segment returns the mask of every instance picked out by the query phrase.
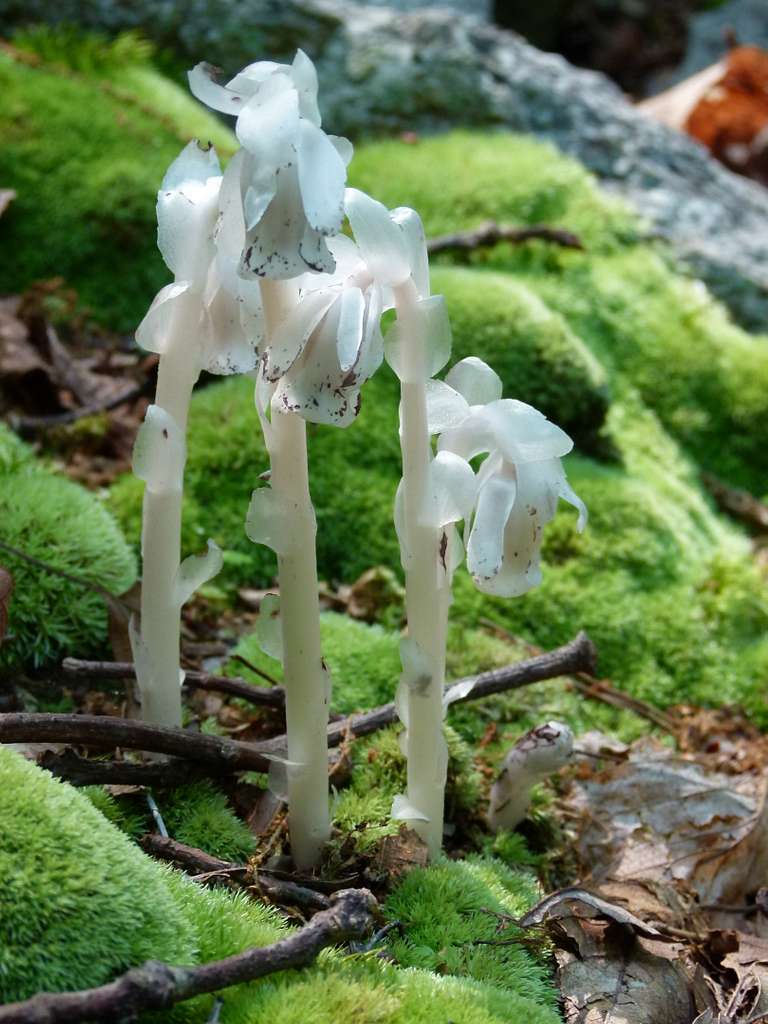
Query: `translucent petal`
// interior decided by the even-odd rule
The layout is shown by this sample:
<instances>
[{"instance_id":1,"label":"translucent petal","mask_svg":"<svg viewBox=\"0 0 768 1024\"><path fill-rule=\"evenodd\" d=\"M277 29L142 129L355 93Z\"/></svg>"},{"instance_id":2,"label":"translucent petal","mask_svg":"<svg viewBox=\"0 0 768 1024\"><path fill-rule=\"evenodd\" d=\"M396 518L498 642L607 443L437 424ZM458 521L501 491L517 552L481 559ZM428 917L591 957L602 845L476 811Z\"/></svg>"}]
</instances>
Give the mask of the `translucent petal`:
<instances>
[{"instance_id":1,"label":"translucent petal","mask_svg":"<svg viewBox=\"0 0 768 1024\"><path fill-rule=\"evenodd\" d=\"M250 323L251 337L246 336L241 319L242 304L222 287L218 287L212 297L207 301L203 320L202 343L202 368L216 375L228 375L251 372L259 361L257 345L263 337L263 328L254 314Z\"/></svg>"},{"instance_id":2,"label":"translucent petal","mask_svg":"<svg viewBox=\"0 0 768 1024\"><path fill-rule=\"evenodd\" d=\"M429 506L426 524L437 529L470 517L476 494L476 481L474 472L468 462L450 452L439 452L430 465L429 474L429 483L432 499Z\"/></svg>"},{"instance_id":3,"label":"translucent petal","mask_svg":"<svg viewBox=\"0 0 768 1024\"><path fill-rule=\"evenodd\" d=\"M461 423L469 414L469 407L463 396L443 381L428 379L426 383L427 417L429 434L435 435L454 427Z\"/></svg>"},{"instance_id":4,"label":"translucent petal","mask_svg":"<svg viewBox=\"0 0 768 1024\"><path fill-rule=\"evenodd\" d=\"M214 235L216 250L216 265L219 277L224 285L232 294L236 294L239 284L237 269L245 243L245 225L243 207L242 185L246 155L244 150L240 149L231 159L224 174L219 193L219 219Z\"/></svg>"},{"instance_id":5,"label":"translucent petal","mask_svg":"<svg viewBox=\"0 0 768 1024\"><path fill-rule=\"evenodd\" d=\"M194 96L209 107L220 112L237 116L243 108L243 95L231 88L223 86L216 81L217 69L209 63L200 62L188 74L189 87Z\"/></svg>"},{"instance_id":6,"label":"translucent petal","mask_svg":"<svg viewBox=\"0 0 768 1024\"><path fill-rule=\"evenodd\" d=\"M268 487L258 489L253 492L246 519L246 533L253 542L266 545L280 555L290 553L297 531L296 522L297 514L294 505Z\"/></svg>"},{"instance_id":7,"label":"translucent petal","mask_svg":"<svg viewBox=\"0 0 768 1024\"><path fill-rule=\"evenodd\" d=\"M404 233L398 225L393 222L386 207L366 194L356 189L348 188L345 193L345 208L357 243L364 259L373 275L380 284L397 285L407 280L411 273L408 247Z\"/></svg>"},{"instance_id":8,"label":"translucent petal","mask_svg":"<svg viewBox=\"0 0 768 1024\"><path fill-rule=\"evenodd\" d=\"M210 538L207 543L207 551L202 554L189 556L181 562L177 571L174 586L174 595L177 603L180 607L189 600L198 588L217 575L222 568L223 560L222 551Z\"/></svg>"},{"instance_id":9,"label":"translucent petal","mask_svg":"<svg viewBox=\"0 0 768 1024\"><path fill-rule=\"evenodd\" d=\"M171 415L164 408L153 404L148 407L145 418L138 431L133 451L133 469L136 476L145 481L148 490L157 494L180 492L183 487L183 477L186 454L184 435Z\"/></svg>"},{"instance_id":10,"label":"translucent petal","mask_svg":"<svg viewBox=\"0 0 768 1024\"><path fill-rule=\"evenodd\" d=\"M282 168L296 161L299 127L298 95L289 76L276 73L266 80L257 93L246 102L236 122L236 134L241 144L252 155L258 166L273 168Z\"/></svg>"},{"instance_id":11,"label":"translucent petal","mask_svg":"<svg viewBox=\"0 0 768 1024\"><path fill-rule=\"evenodd\" d=\"M270 380L278 380L290 367L300 355L313 332L339 295L338 291L325 290L308 294L288 315L279 325L272 335L265 375Z\"/></svg>"},{"instance_id":12,"label":"translucent petal","mask_svg":"<svg viewBox=\"0 0 768 1024\"><path fill-rule=\"evenodd\" d=\"M409 801L408 797L402 794L397 794L393 800L391 813L391 817L396 820L411 821L422 821L426 822L430 819Z\"/></svg>"},{"instance_id":13,"label":"translucent petal","mask_svg":"<svg viewBox=\"0 0 768 1024\"><path fill-rule=\"evenodd\" d=\"M179 298L190 290L189 282L183 281L176 281L164 287L158 292L143 319L137 328L135 336L137 344L146 351L154 352L161 355L165 352Z\"/></svg>"},{"instance_id":14,"label":"translucent petal","mask_svg":"<svg viewBox=\"0 0 768 1024\"><path fill-rule=\"evenodd\" d=\"M337 151L345 166L348 167L354 155L354 147L348 138L334 135L328 135L329 139Z\"/></svg>"},{"instance_id":15,"label":"translucent petal","mask_svg":"<svg viewBox=\"0 0 768 1024\"><path fill-rule=\"evenodd\" d=\"M267 594L262 598L255 630L260 647L267 655L282 663L283 657L282 628L282 622L280 614L280 600L277 594Z\"/></svg>"},{"instance_id":16,"label":"translucent petal","mask_svg":"<svg viewBox=\"0 0 768 1024\"><path fill-rule=\"evenodd\" d=\"M482 486L478 494L476 511L469 539L467 551L467 568L475 579L490 579L500 572L504 556L504 544L505 528L515 502L517 487L514 479L499 477L493 477Z\"/></svg>"},{"instance_id":17,"label":"translucent petal","mask_svg":"<svg viewBox=\"0 0 768 1024\"><path fill-rule=\"evenodd\" d=\"M419 326L420 337L415 339L408 336L400 321L396 320L384 338L385 356L389 364L401 381L412 380L412 375L407 371L403 354L403 346L421 343L424 347L425 357L425 377L431 377L444 366L450 357L451 347L451 329L444 297L440 295L418 300Z\"/></svg>"},{"instance_id":18,"label":"translucent petal","mask_svg":"<svg viewBox=\"0 0 768 1024\"><path fill-rule=\"evenodd\" d=\"M158 247L168 268L180 279L187 280L195 287L203 287L209 265L214 256L213 236L218 216L218 198L222 177L210 177L205 182L195 178L185 179L175 188L159 191L157 201Z\"/></svg>"},{"instance_id":19,"label":"translucent petal","mask_svg":"<svg viewBox=\"0 0 768 1024\"><path fill-rule=\"evenodd\" d=\"M390 215L392 219L402 230L408 252L408 258L414 283L420 297L428 297L430 293L430 284L429 267L425 233L421 219L416 211L407 207L400 207L392 210Z\"/></svg>"},{"instance_id":20,"label":"translucent petal","mask_svg":"<svg viewBox=\"0 0 768 1024\"><path fill-rule=\"evenodd\" d=\"M582 533L587 524L588 518L588 511L585 504L573 490L563 472L562 479L560 483L559 492L560 497L565 500L578 510L577 530Z\"/></svg>"},{"instance_id":21,"label":"translucent petal","mask_svg":"<svg viewBox=\"0 0 768 1024\"><path fill-rule=\"evenodd\" d=\"M406 733L409 725L409 687L400 682L396 688L395 697L395 709L399 719L405 727ZM407 749L402 752L407 756Z\"/></svg>"},{"instance_id":22,"label":"translucent petal","mask_svg":"<svg viewBox=\"0 0 768 1024\"><path fill-rule=\"evenodd\" d=\"M354 367L358 380L362 382L369 379L376 371L382 363L384 356L384 343L380 325L382 310L382 296L380 287L374 283L368 290L366 294L366 307L363 337L359 358Z\"/></svg>"},{"instance_id":23,"label":"translucent petal","mask_svg":"<svg viewBox=\"0 0 768 1024\"><path fill-rule=\"evenodd\" d=\"M256 62L248 65L226 83L226 88L247 98L256 94L263 83L276 72L292 75L292 70L290 66L272 61L265 60Z\"/></svg>"},{"instance_id":24,"label":"translucent petal","mask_svg":"<svg viewBox=\"0 0 768 1024\"><path fill-rule=\"evenodd\" d=\"M298 130L298 173L303 205L308 223L323 234L334 234L340 231L344 215L343 197L346 180L346 166L330 139L320 128L308 121L301 119Z\"/></svg>"},{"instance_id":25,"label":"translucent petal","mask_svg":"<svg viewBox=\"0 0 768 1024\"><path fill-rule=\"evenodd\" d=\"M301 117L319 128L321 122L321 117L317 102L318 88L318 80L316 70L312 61L302 50L298 48L292 64L292 77L299 96L299 106Z\"/></svg>"},{"instance_id":26,"label":"translucent petal","mask_svg":"<svg viewBox=\"0 0 768 1024\"><path fill-rule=\"evenodd\" d=\"M530 405L515 400L503 399L485 406L484 413L488 427L495 439L497 446L506 459L516 464L558 458L568 453L573 447L573 442L565 432Z\"/></svg>"},{"instance_id":27,"label":"translucent petal","mask_svg":"<svg viewBox=\"0 0 768 1024\"><path fill-rule=\"evenodd\" d=\"M160 193L181 188L185 182L196 181L203 184L210 178L221 176L222 172L215 148L210 144L206 146L200 144L199 140L193 140L184 147L179 155L171 164L167 170L160 186Z\"/></svg>"},{"instance_id":28,"label":"translucent petal","mask_svg":"<svg viewBox=\"0 0 768 1024\"><path fill-rule=\"evenodd\" d=\"M480 359L475 357L468 357L455 364L448 373L445 379L448 384L462 395L470 406L484 405L502 398L502 381L493 369Z\"/></svg>"},{"instance_id":29,"label":"translucent petal","mask_svg":"<svg viewBox=\"0 0 768 1024\"><path fill-rule=\"evenodd\" d=\"M365 310L365 301L362 291L354 286L343 290L341 295L339 317L337 332L337 351L339 367L343 371L348 371L354 366L358 359L363 339L363 325Z\"/></svg>"}]
</instances>

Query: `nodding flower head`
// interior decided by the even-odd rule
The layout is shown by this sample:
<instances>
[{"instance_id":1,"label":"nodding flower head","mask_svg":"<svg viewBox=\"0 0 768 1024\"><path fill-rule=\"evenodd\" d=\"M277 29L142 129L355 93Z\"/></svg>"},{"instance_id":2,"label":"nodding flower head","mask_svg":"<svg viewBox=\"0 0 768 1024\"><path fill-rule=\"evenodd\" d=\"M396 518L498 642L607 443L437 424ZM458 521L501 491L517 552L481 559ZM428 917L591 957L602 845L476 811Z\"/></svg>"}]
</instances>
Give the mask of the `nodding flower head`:
<instances>
[{"instance_id":1,"label":"nodding flower head","mask_svg":"<svg viewBox=\"0 0 768 1024\"><path fill-rule=\"evenodd\" d=\"M183 312L189 323L190 358L198 360L200 368L216 374L246 373L255 367L262 333L260 299L257 291L227 271L221 244L230 236L222 233L223 178L215 150L192 140L169 167L158 193L158 246L168 267L175 275L175 281L160 290L136 332L137 343L146 350L162 354L166 351L172 320Z\"/></svg>"},{"instance_id":2,"label":"nodding flower head","mask_svg":"<svg viewBox=\"0 0 768 1024\"><path fill-rule=\"evenodd\" d=\"M291 65L262 61L248 66L223 86L216 80L216 68L201 62L189 74L190 87L195 96L213 109L236 116L236 133L243 149L239 163L226 172L237 180L243 206L245 236L238 269L241 276L289 279L309 270L326 273L334 271L334 258L324 239L341 231L347 165L352 155L352 145L345 139L324 133L317 102L317 75L310 59L300 49Z\"/></svg>"},{"instance_id":3,"label":"nodding flower head","mask_svg":"<svg viewBox=\"0 0 768 1024\"><path fill-rule=\"evenodd\" d=\"M443 381L433 381L428 398L430 431L439 435L438 450L468 462L478 455L488 455L477 473L473 512L468 520L467 565L479 590L499 596L519 596L541 582L540 553L544 527L554 516L561 497L579 509L578 529L582 530L586 522L586 507L568 484L560 459L572 449L572 439L527 403L501 398L501 379L481 360L471 357L455 365Z\"/></svg>"}]
</instances>

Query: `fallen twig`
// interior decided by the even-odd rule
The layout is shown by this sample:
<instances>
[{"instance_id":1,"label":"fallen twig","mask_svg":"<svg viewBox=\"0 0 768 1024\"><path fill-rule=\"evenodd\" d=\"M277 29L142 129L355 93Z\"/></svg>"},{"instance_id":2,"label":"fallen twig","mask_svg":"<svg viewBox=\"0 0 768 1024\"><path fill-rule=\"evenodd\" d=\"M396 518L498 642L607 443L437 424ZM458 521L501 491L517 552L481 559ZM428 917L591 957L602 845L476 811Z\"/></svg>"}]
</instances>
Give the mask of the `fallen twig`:
<instances>
[{"instance_id":1,"label":"fallen twig","mask_svg":"<svg viewBox=\"0 0 768 1024\"><path fill-rule=\"evenodd\" d=\"M57 777L64 779L76 787L92 785L124 785L172 788L205 778L228 774L232 770L223 765L219 767L205 763L200 764L179 757L140 763L124 760L89 759L78 754L70 748L57 752L50 750L45 751L37 758L37 763Z\"/></svg>"},{"instance_id":2,"label":"fallen twig","mask_svg":"<svg viewBox=\"0 0 768 1024\"><path fill-rule=\"evenodd\" d=\"M185 758L217 768L225 768L230 771L269 771L270 761L259 751L262 745L250 744L230 739L144 723L136 720L92 715L37 713L0 713L0 743L44 742L69 743L103 749L117 748L136 749Z\"/></svg>"},{"instance_id":3,"label":"fallen twig","mask_svg":"<svg viewBox=\"0 0 768 1024\"><path fill-rule=\"evenodd\" d=\"M245 700L257 705L280 708L284 707L284 691L282 687L258 687L241 678L227 677L194 670L185 670L184 686L192 689L225 693ZM136 678L135 666L130 662L89 661L66 657L62 663L62 668L65 674L76 678L122 680Z\"/></svg>"},{"instance_id":4,"label":"fallen twig","mask_svg":"<svg viewBox=\"0 0 768 1024\"><path fill-rule=\"evenodd\" d=\"M701 478L706 488L713 497L720 509L760 533L768 532L768 506L759 500L748 491L731 487L712 474L704 473Z\"/></svg>"},{"instance_id":5,"label":"fallen twig","mask_svg":"<svg viewBox=\"0 0 768 1024\"><path fill-rule=\"evenodd\" d=\"M536 682L561 676L594 671L596 663L596 649L586 633L581 631L574 639L562 646L509 666L451 682L445 692L466 684L466 691L452 702L457 704L517 689ZM396 722L398 718L393 702L367 712L346 718L331 724L328 729L328 742L331 747L337 746L346 738L353 739L367 735ZM266 752L285 750L287 738L283 735L260 744L260 749Z\"/></svg>"},{"instance_id":6,"label":"fallen twig","mask_svg":"<svg viewBox=\"0 0 768 1024\"><path fill-rule=\"evenodd\" d=\"M221 860L201 850L160 835L152 833L144 836L140 842L146 852L180 866L200 883L224 881L240 888L255 888L258 893L277 905L315 911L329 908L330 903L328 897L307 887L288 880L279 879L248 864L240 865Z\"/></svg>"},{"instance_id":7,"label":"fallen twig","mask_svg":"<svg viewBox=\"0 0 768 1024\"><path fill-rule=\"evenodd\" d=\"M176 967L156 961L148 961L106 985L78 992L37 995L26 1001L0 1007L0 1024L70 1024L74 1022L131 1019L140 1012L165 1009L198 995L214 992L233 985L255 980L275 972L308 965L327 946L363 936L371 928L377 904L369 890L347 889L330 898L330 906L316 914L307 925L288 937L270 946L254 948L228 958L195 967Z\"/></svg>"},{"instance_id":8,"label":"fallen twig","mask_svg":"<svg viewBox=\"0 0 768 1024\"><path fill-rule=\"evenodd\" d=\"M165 754L178 758L187 758L221 773L249 770L269 771L270 756L285 754L288 740L284 734L256 743L247 743L146 724L133 720L97 716L0 713L0 742L44 742L69 743L106 749L120 747ZM461 687L463 691L453 702L461 703L520 688L543 680L595 669L596 651L587 634L582 632L563 646L509 666L452 682L445 692ZM69 752L54 754L43 755L43 765L60 777L69 779L79 785L100 783L169 784L184 770L176 764L122 765L118 762L88 762ZM335 722L328 727L328 747L338 747L343 741L368 735L397 721L394 702Z\"/></svg>"},{"instance_id":9,"label":"fallen twig","mask_svg":"<svg viewBox=\"0 0 768 1024\"><path fill-rule=\"evenodd\" d=\"M493 246L501 242L507 242L513 244L522 244L532 240L540 240L567 248L583 251L584 246L579 236L569 231L544 225L534 225L523 227L504 227L490 219L471 230L438 236L427 241L427 251L431 255L450 250L469 251L477 248Z\"/></svg>"},{"instance_id":10,"label":"fallen twig","mask_svg":"<svg viewBox=\"0 0 768 1024\"><path fill-rule=\"evenodd\" d=\"M133 385L119 393L65 412L44 416L31 416L25 417L14 415L9 417L10 426L24 437L28 437L42 430L70 425L84 418L113 410L121 405L126 404L150 392L154 385L150 379L139 384Z\"/></svg>"}]
</instances>

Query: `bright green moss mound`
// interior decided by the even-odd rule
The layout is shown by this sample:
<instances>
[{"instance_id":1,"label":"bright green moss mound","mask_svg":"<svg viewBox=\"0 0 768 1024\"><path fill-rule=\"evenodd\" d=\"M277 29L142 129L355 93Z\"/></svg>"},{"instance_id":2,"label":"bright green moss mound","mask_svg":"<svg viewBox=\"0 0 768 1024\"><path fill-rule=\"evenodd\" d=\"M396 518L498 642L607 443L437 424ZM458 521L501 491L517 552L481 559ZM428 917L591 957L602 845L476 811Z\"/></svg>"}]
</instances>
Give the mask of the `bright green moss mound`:
<instances>
[{"instance_id":1,"label":"bright green moss mound","mask_svg":"<svg viewBox=\"0 0 768 1024\"><path fill-rule=\"evenodd\" d=\"M402 924L402 936L391 939L392 952L400 964L461 977L465 976L535 997L537 1004L554 1006L554 994L545 969L519 945L478 945L478 940L497 940L499 919L493 913L520 917L540 896L532 876L512 870L492 859L474 857L463 861L444 861L429 868L412 870L388 898L385 907L386 917Z\"/></svg>"},{"instance_id":2,"label":"bright green moss mound","mask_svg":"<svg viewBox=\"0 0 768 1024\"><path fill-rule=\"evenodd\" d=\"M0 474L11 473L30 465L33 458L31 449L11 430L4 424L0 422Z\"/></svg>"},{"instance_id":3,"label":"bright green moss mound","mask_svg":"<svg viewBox=\"0 0 768 1024\"><path fill-rule=\"evenodd\" d=\"M130 840L103 818L86 797L31 764L9 748L0 746L0 874L3 880L2 912L0 916L0 1002L24 999L41 990L57 991L78 989L102 984L118 973L151 957L178 963L191 963L195 951L189 922L167 888L167 871L145 856Z\"/></svg>"},{"instance_id":4,"label":"bright green moss mound","mask_svg":"<svg viewBox=\"0 0 768 1024\"><path fill-rule=\"evenodd\" d=\"M156 248L155 196L166 167L194 134L231 150L231 136L214 117L209 117L195 101L130 52L127 61L112 60L85 73L45 62L32 65L5 52L0 54L0 132L4 141L0 157L0 182L17 191L17 198L0 221L0 247L15 258L2 260L0 292L19 292L35 280L61 275L100 321L122 331L134 329L155 293L169 277Z\"/></svg>"},{"instance_id":5,"label":"bright green moss mound","mask_svg":"<svg viewBox=\"0 0 768 1024\"><path fill-rule=\"evenodd\" d=\"M74 577L95 583L115 594L122 594L136 579L136 561L115 521L95 497L73 482L41 470L34 469L15 473L0 473L0 540ZM106 637L107 612L103 598L91 590L3 551L0 558L16 580L11 600L8 636L0 649L0 666L37 665L66 653L85 657L98 651Z\"/></svg>"},{"instance_id":6,"label":"bright green moss mound","mask_svg":"<svg viewBox=\"0 0 768 1024\"><path fill-rule=\"evenodd\" d=\"M241 862L245 860L254 852L255 840L245 825L231 810L224 795L210 782L202 781L175 789L159 800L160 810L170 835L179 841L191 846L202 848L212 855L227 860Z\"/></svg>"}]
</instances>

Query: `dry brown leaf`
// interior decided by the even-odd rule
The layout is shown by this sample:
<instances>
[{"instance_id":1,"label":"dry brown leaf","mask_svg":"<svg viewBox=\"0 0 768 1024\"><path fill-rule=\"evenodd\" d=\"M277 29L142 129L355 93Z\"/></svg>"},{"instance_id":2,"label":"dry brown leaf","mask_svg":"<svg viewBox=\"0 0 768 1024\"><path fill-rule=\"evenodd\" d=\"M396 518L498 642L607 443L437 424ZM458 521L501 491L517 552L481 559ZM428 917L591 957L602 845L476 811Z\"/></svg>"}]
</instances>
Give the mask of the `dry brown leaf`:
<instances>
[{"instance_id":1,"label":"dry brown leaf","mask_svg":"<svg viewBox=\"0 0 768 1024\"><path fill-rule=\"evenodd\" d=\"M396 835L387 836L382 842L377 863L377 870L388 878L395 879L403 876L413 869L419 867L425 867L428 862L428 851L427 846L414 830L409 829L403 824Z\"/></svg>"}]
</instances>

